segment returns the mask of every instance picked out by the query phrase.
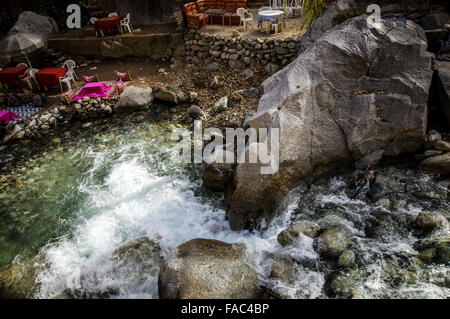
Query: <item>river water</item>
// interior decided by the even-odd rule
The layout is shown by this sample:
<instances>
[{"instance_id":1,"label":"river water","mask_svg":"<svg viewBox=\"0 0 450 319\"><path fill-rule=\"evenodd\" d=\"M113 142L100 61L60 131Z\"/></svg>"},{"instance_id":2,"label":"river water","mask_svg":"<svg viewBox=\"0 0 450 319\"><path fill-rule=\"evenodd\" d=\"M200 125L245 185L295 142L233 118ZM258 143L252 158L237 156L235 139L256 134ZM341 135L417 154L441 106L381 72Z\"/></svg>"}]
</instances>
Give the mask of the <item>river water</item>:
<instances>
[{"instance_id":1,"label":"river water","mask_svg":"<svg viewBox=\"0 0 450 319\"><path fill-rule=\"evenodd\" d=\"M249 257L257 269L262 284L283 297L296 298L362 297L369 298L450 298L449 263L420 263L416 242L420 240L449 239L448 225L445 219L440 230L428 235L413 227L411 222L420 211L434 211L448 219L447 181L412 169L388 165L378 171L380 178L393 179L394 186L387 182L382 200L369 201L362 193L352 199L347 190L348 172L321 178L309 187L300 186L289 194L280 208L281 214L260 231L231 232L222 205L222 195L203 189L201 181L202 165L174 164L174 143L170 138L171 130L176 127L173 112L165 111L159 115L140 113L100 121L92 128L83 128L78 124L61 129L13 166L8 166L7 161L17 160L3 150L2 165L8 169L2 170L0 196L0 266L6 271L20 269L17 281L27 287L27 298L50 298L64 292L75 275L81 275L81 286L86 290L103 292L114 286L113 298L157 298L157 273L144 274L140 265L121 272L110 272L115 266L110 257L117 248L132 239L147 237L159 244L162 256L178 245L192 238L212 238L232 243L243 242L247 244ZM276 241L278 233L300 218L313 220L323 227L341 225L353 233L352 248L356 254L356 266L342 270L321 256L317 240L302 236L292 245L284 248ZM284 256L293 262L293 278L289 280L270 278L272 261L276 257ZM432 192L440 199L419 199L410 194L417 190ZM368 224L373 226L368 236ZM31 143L22 148L32 148Z\"/></svg>"}]
</instances>

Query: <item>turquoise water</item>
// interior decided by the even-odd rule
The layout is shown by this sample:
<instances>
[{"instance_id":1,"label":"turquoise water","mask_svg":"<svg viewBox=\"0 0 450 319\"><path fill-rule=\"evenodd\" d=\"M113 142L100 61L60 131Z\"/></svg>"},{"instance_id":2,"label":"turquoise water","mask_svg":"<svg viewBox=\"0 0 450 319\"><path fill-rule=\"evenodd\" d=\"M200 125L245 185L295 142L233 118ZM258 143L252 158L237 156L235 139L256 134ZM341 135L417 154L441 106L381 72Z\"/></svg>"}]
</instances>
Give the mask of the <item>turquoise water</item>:
<instances>
[{"instance_id":1,"label":"turquoise water","mask_svg":"<svg viewBox=\"0 0 450 319\"><path fill-rule=\"evenodd\" d=\"M277 242L277 234L298 218L308 217L323 226L342 225L349 228L355 239L352 247L358 255L358 267L347 274L359 296L370 298L450 298L448 283L449 267L445 265L423 265L416 262L418 252L413 248L418 235L408 230L388 228L386 237L368 238L365 233L365 226L372 215L381 213L413 217L423 210L435 209L425 202L409 202L397 209L386 209L360 198L350 199L344 191L346 184L341 176L327 177L316 182L307 192L301 187L292 191L281 210L282 214L260 232L231 232L222 205L222 195L205 190L201 183L202 165L178 164L174 162L174 142L170 138L172 129L180 125L171 112L159 114L136 114L125 117L116 117L100 121L93 128L85 129L79 124L64 128L31 151L5 174L1 175L0 205L0 265L0 279L8 274L5 270L14 270L14 280L25 290L28 298L50 298L65 292L74 276L79 276L83 290L98 292L114 290L113 298L157 298L157 273L144 273L140 264L119 272L114 272L118 264L110 258L116 249L130 240L146 236L159 244L162 256L181 243L193 238L212 238L228 242L245 242L262 284L288 298L326 298L334 295L329 292L329 277L342 270L333 270L332 265L321 259L317 242L303 236L292 246L283 249ZM443 194L445 189L434 176L405 169L388 168L380 173L412 181L418 185L426 185ZM269 277L274 255L286 256L294 260L294 280L286 281ZM435 236L448 237L448 224L443 229ZM435 208L443 212L449 207L444 201ZM401 193L399 198L389 195L392 202L404 197ZM34 142L20 147L33 149ZM51 141L57 135L61 140ZM398 282L393 286L393 277Z\"/></svg>"}]
</instances>

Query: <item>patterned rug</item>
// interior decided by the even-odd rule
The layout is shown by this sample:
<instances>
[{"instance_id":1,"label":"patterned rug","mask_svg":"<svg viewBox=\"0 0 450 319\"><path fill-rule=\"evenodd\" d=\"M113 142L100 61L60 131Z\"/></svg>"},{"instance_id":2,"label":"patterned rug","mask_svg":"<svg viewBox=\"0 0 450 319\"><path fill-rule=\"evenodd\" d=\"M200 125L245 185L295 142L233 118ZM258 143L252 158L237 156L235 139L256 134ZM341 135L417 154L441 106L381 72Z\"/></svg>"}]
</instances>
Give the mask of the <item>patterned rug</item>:
<instances>
[{"instance_id":1,"label":"patterned rug","mask_svg":"<svg viewBox=\"0 0 450 319\"><path fill-rule=\"evenodd\" d=\"M24 105L16 107L8 107L4 109L11 112L21 117L12 121L11 122L13 123L17 121L24 120L29 118L33 115L43 109L40 107L33 107L32 105L28 104L29 105Z\"/></svg>"}]
</instances>

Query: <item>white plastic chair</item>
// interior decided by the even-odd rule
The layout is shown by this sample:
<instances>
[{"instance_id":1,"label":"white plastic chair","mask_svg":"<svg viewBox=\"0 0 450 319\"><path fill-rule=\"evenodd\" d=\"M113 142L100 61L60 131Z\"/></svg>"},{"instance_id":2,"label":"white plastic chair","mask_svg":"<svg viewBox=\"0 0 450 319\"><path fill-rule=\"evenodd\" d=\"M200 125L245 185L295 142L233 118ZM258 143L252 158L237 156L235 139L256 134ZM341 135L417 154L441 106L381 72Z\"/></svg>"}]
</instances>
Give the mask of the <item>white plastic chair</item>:
<instances>
[{"instance_id":1,"label":"white plastic chair","mask_svg":"<svg viewBox=\"0 0 450 319\"><path fill-rule=\"evenodd\" d=\"M266 11L271 10L272 10L272 8L268 6L264 6L260 8L259 7L258 12Z\"/></svg>"},{"instance_id":2,"label":"white plastic chair","mask_svg":"<svg viewBox=\"0 0 450 319\"><path fill-rule=\"evenodd\" d=\"M64 76L59 78L61 92L63 92L63 88L62 84L64 83L66 84L68 89L71 89L71 83L72 81L77 88L78 88L75 81L73 74L74 74L73 72L69 70Z\"/></svg>"},{"instance_id":3,"label":"white plastic chair","mask_svg":"<svg viewBox=\"0 0 450 319\"><path fill-rule=\"evenodd\" d=\"M125 26L127 28L129 33L132 33L133 28L132 27L130 17L131 19L131 16L129 12L124 19L120 21L120 27L122 35L123 35Z\"/></svg>"},{"instance_id":4,"label":"white plastic chair","mask_svg":"<svg viewBox=\"0 0 450 319\"><path fill-rule=\"evenodd\" d=\"M237 14L240 18L240 25L242 22L244 26L244 30L247 30L247 25L248 23L253 21L253 17L252 13L250 13L244 8L238 8L237 10ZM245 14L249 15L248 16L248 18L245 17Z\"/></svg>"},{"instance_id":5,"label":"white plastic chair","mask_svg":"<svg viewBox=\"0 0 450 319\"><path fill-rule=\"evenodd\" d=\"M99 19L95 17L91 17L90 19L90 23L93 25L95 25L95 22ZM101 35L104 36L103 30L100 30ZM98 36L98 32L96 30L96 36Z\"/></svg>"},{"instance_id":6,"label":"white plastic chair","mask_svg":"<svg viewBox=\"0 0 450 319\"><path fill-rule=\"evenodd\" d=\"M78 80L78 78L74 70L76 66L76 62L72 60L68 60L63 63L63 67L68 69L69 72L73 73L74 77Z\"/></svg>"},{"instance_id":7,"label":"white plastic chair","mask_svg":"<svg viewBox=\"0 0 450 319\"><path fill-rule=\"evenodd\" d=\"M23 78L23 82L24 80L28 85L31 90L33 90L33 85L35 85L39 91L40 89L40 88L37 80L35 76L35 74L40 70L36 69L30 68L25 72L25 78Z\"/></svg>"},{"instance_id":8,"label":"white plastic chair","mask_svg":"<svg viewBox=\"0 0 450 319\"><path fill-rule=\"evenodd\" d=\"M293 15L293 11L292 7L286 7L285 17L287 18L291 18Z\"/></svg>"},{"instance_id":9,"label":"white plastic chair","mask_svg":"<svg viewBox=\"0 0 450 319\"><path fill-rule=\"evenodd\" d=\"M111 13L107 16L109 17L113 17L118 16L118 13L114 12L112 13Z\"/></svg>"},{"instance_id":10,"label":"white plastic chair","mask_svg":"<svg viewBox=\"0 0 450 319\"><path fill-rule=\"evenodd\" d=\"M25 63L19 63L19 65L18 63L16 67L28 67L26 68L30 67Z\"/></svg>"}]
</instances>

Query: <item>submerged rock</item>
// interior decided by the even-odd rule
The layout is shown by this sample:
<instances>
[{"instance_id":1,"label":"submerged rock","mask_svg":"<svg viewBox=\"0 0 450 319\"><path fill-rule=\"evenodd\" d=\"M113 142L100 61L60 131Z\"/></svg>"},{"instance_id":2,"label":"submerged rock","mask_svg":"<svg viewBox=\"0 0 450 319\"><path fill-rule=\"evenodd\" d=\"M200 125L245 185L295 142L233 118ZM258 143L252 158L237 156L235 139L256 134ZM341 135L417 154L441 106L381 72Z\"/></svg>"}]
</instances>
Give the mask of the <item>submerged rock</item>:
<instances>
[{"instance_id":1,"label":"submerged rock","mask_svg":"<svg viewBox=\"0 0 450 319\"><path fill-rule=\"evenodd\" d=\"M313 238L317 237L320 229L320 226L313 222L309 221L302 221L292 225L278 234L277 241L283 246L285 246L293 243L295 239L299 237L301 233L302 234L309 237Z\"/></svg>"},{"instance_id":2,"label":"submerged rock","mask_svg":"<svg viewBox=\"0 0 450 319\"><path fill-rule=\"evenodd\" d=\"M291 258L283 256L275 256L272 264L270 277L275 278L276 278L288 281L292 280L294 277L294 266L295 262Z\"/></svg>"},{"instance_id":3,"label":"submerged rock","mask_svg":"<svg viewBox=\"0 0 450 319\"><path fill-rule=\"evenodd\" d=\"M425 231L432 231L435 229L440 227L442 223L442 220L439 214L433 213L426 213L422 212L417 216L415 221L417 225Z\"/></svg>"},{"instance_id":4,"label":"submerged rock","mask_svg":"<svg viewBox=\"0 0 450 319\"><path fill-rule=\"evenodd\" d=\"M339 257L337 264L340 267L349 267L353 265L355 261L355 252L351 250L345 250Z\"/></svg>"},{"instance_id":5,"label":"submerged rock","mask_svg":"<svg viewBox=\"0 0 450 319\"><path fill-rule=\"evenodd\" d=\"M34 294L39 288L39 283L36 281L37 277L43 266L42 262L43 260L41 256L40 256L29 259L23 263L14 263L4 268L0 269L0 298L15 299L19 299L32 298Z\"/></svg>"},{"instance_id":6,"label":"submerged rock","mask_svg":"<svg viewBox=\"0 0 450 319\"><path fill-rule=\"evenodd\" d=\"M322 247L325 254L334 257L338 256L350 245L351 241L351 234L344 228L339 226L327 230L322 233L320 237L322 241Z\"/></svg>"},{"instance_id":7,"label":"submerged rock","mask_svg":"<svg viewBox=\"0 0 450 319\"><path fill-rule=\"evenodd\" d=\"M215 240L201 239L193 239L178 246L165 257L160 272L158 282L159 297L173 299L177 298L184 299L238 299L255 298L259 297L258 279L255 271L249 264L245 252L247 247L243 244L229 244Z\"/></svg>"}]
</instances>

